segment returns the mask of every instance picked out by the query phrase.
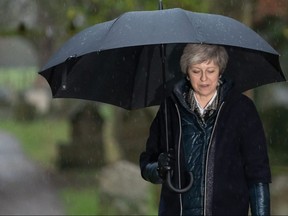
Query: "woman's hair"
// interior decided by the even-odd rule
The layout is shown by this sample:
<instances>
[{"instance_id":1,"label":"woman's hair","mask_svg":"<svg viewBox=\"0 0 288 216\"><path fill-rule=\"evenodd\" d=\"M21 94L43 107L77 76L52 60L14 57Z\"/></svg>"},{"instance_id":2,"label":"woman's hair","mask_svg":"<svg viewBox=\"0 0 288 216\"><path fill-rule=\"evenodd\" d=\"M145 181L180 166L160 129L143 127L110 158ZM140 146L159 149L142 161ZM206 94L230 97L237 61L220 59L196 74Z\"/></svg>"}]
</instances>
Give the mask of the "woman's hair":
<instances>
[{"instance_id":1,"label":"woman's hair","mask_svg":"<svg viewBox=\"0 0 288 216\"><path fill-rule=\"evenodd\" d=\"M228 55L224 47L222 46L217 45L199 44L187 44L184 49L180 61L181 71L185 74L187 74L188 67L191 65L198 64L202 63L206 61L214 61L214 63L218 65L220 70L221 75L224 71L226 67L228 60Z\"/></svg>"}]
</instances>

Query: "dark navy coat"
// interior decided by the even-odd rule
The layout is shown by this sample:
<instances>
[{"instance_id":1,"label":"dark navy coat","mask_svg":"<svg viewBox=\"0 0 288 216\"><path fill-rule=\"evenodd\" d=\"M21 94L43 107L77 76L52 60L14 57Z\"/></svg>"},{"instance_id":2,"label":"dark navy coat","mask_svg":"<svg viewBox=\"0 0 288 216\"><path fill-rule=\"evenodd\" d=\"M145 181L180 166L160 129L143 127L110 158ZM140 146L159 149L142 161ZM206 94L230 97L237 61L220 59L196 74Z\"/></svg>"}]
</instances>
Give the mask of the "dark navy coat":
<instances>
[{"instance_id":1,"label":"dark navy coat","mask_svg":"<svg viewBox=\"0 0 288 216\"><path fill-rule=\"evenodd\" d=\"M254 104L248 97L232 89L223 99L216 118L215 123L207 153L205 175L204 215L248 215L249 201L248 185L259 182L266 183L271 183L271 176L267 151L267 146L264 132L262 124ZM173 180L174 185L183 187L187 184L188 178L183 166L184 162L184 156L182 142L181 118L177 99L173 95L166 99L168 123L168 145L174 149L176 161L174 169ZM164 105L161 105L157 114L151 126L148 141L147 139L146 150L140 155L140 164L141 172L143 172L147 164L156 162L160 153L167 151L167 144L165 136L165 124ZM159 210L159 215L181 215L183 210L182 201L182 195L170 191L164 182L163 184L161 194Z\"/></svg>"}]
</instances>

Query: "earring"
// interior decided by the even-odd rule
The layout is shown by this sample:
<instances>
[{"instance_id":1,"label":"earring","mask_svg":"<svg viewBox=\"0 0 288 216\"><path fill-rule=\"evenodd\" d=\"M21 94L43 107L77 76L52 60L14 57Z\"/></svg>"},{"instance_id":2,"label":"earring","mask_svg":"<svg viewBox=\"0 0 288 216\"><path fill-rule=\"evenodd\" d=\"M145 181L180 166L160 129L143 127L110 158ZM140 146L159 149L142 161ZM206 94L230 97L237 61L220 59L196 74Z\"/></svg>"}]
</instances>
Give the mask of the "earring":
<instances>
[{"instance_id":1,"label":"earring","mask_svg":"<svg viewBox=\"0 0 288 216\"><path fill-rule=\"evenodd\" d=\"M188 75L187 74L186 78L189 82L190 80L190 79Z\"/></svg>"},{"instance_id":2,"label":"earring","mask_svg":"<svg viewBox=\"0 0 288 216\"><path fill-rule=\"evenodd\" d=\"M218 81L217 85L219 86L223 84L223 80L222 82L221 77L220 75Z\"/></svg>"}]
</instances>

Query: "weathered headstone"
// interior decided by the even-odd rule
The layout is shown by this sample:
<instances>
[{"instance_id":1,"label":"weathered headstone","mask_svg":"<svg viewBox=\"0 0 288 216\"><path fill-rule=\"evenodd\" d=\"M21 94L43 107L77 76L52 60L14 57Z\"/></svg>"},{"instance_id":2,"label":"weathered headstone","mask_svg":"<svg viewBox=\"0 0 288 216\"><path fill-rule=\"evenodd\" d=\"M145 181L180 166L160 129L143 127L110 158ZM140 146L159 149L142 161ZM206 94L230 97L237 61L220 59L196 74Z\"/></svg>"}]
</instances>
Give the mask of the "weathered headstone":
<instances>
[{"instance_id":1,"label":"weathered headstone","mask_svg":"<svg viewBox=\"0 0 288 216\"><path fill-rule=\"evenodd\" d=\"M111 214L124 215L146 215L150 212L147 212L149 208L150 185L142 179L140 174L140 170L138 166L130 162L122 160L109 165L102 168L98 174L99 189L101 206L109 206Z\"/></svg>"},{"instance_id":2,"label":"weathered headstone","mask_svg":"<svg viewBox=\"0 0 288 216\"><path fill-rule=\"evenodd\" d=\"M145 109L129 111L125 111L122 115L119 124L121 124L121 127L119 127L117 139L120 144L121 148L123 152L123 158L136 164L138 164L140 152L144 151L146 142L149 134L149 129L152 121L156 113L154 109L150 108L151 109Z\"/></svg>"},{"instance_id":3,"label":"weathered headstone","mask_svg":"<svg viewBox=\"0 0 288 216\"><path fill-rule=\"evenodd\" d=\"M70 116L71 128L71 139L70 143L63 143L59 145L59 154L58 163L61 168L84 167L98 167L102 166L104 162L103 153L102 129L103 121L97 109L97 106L89 103L84 103L78 107L72 112Z\"/></svg>"}]
</instances>

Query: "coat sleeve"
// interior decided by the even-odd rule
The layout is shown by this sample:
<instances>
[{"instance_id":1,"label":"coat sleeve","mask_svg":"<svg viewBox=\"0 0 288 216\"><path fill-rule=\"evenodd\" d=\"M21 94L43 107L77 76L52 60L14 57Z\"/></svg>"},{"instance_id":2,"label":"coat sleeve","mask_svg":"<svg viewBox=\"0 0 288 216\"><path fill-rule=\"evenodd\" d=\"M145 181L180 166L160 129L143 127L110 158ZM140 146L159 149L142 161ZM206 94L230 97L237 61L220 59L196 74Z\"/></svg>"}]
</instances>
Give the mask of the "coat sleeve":
<instances>
[{"instance_id":1,"label":"coat sleeve","mask_svg":"<svg viewBox=\"0 0 288 216\"><path fill-rule=\"evenodd\" d=\"M160 122L160 111L158 111L158 112L152 123L150 127L150 131L149 136L146 143L146 147L145 151L141 153L139 164L140 162L141 175L144 179L153 183L162 183L161 179L158 175L157 169L158 165L158 157L161 152L160 147L161 138L160 140L161 133Z\"/></svg>"},{"instance_id":2,"label":"coat sleeve","mask_svg":"<svg viewBox=\"0 0 288 216\"><path fill-rule=\"evenodd\" d=\"M242 131L241 142L242 144L240 148L242 155L246 178L249 184L258 183L271 183L271 175L268 156L266 139L262 123L259 116L255 106L253 102L248 97L244 97L242 102L244 103L242 114L243 112L243 124L240 130Z\"/></svg>"},{"instance_id":3,"label":"coat sleeve","mask_svg":"<svg viewBox=\"0 0 288 216\"><path fill-rule=\"evenodd\" d=\"M269 184L265 183L256 183L249 186L249 193L250 205L252 216L256 216L259 215L264 216L268 216L271 214L270 207L270 197Z\"/></svg>"}]
</instances>

